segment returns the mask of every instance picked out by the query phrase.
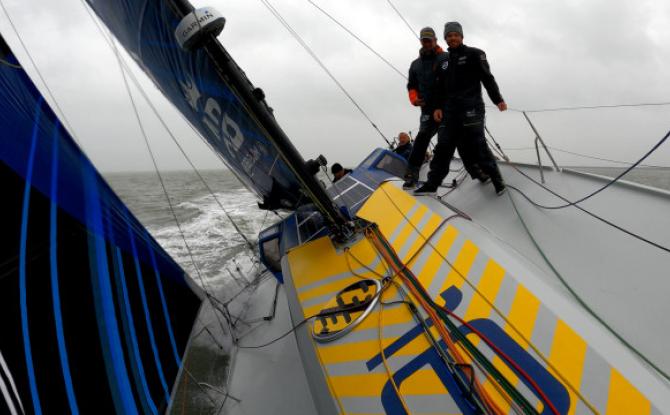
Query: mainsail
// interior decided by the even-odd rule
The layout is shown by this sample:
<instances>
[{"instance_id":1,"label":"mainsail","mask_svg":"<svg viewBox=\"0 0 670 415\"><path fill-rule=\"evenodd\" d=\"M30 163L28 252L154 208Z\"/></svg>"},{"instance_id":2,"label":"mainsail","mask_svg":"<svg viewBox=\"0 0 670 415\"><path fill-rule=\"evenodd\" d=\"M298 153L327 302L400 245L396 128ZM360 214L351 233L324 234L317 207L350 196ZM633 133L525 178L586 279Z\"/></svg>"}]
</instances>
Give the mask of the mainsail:
<instances>
[{"instance_id":1,"label":"mainsail","mask_svg":"<svg viewBox=\"0 0 670 415\"><path fill-rule=\"evenodd\" d=\"M181 360L201 303L201 294L195 285L149 234L107 184L75 143L17 61L0 35L0 182L3 186L2 236L0 240L0 342L0 413L97 413L113 408L119 413L156 413L164 411L169 401L172 386L182 367Z\"/></svg>"},{"instance_id":2,"label":"mainsail","mask_svg":"<svg viewBox=\"0 0 670 415\"><path fill-rule=\"evenodd\" d=\"M255 88L211 33L207 35L208 44L204 47L185 50L175 36L175 29L183 27L194 31L213 17L208 10L193 12L192 6L185 0L149 0L140 2L127 0L114 1L86 0L123 46L163 93L199 132L244 184L261 198L266 209L293 208L312 201L331 223L338 223L339 215L328 197L304 166L304 161L275 121L261 91ZM179 25L190 13L192 25Z\"/></svg>"}]
</instances>

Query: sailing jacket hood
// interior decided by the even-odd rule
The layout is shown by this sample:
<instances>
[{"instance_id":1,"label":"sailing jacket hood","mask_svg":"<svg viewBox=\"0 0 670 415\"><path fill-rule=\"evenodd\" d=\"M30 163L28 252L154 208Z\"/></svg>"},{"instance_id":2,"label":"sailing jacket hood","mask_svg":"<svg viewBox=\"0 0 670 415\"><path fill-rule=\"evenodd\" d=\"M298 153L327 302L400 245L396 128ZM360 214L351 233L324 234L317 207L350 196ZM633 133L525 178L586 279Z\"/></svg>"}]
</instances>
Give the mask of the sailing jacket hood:
<instances>
[{"instance_id":1,"label":"sailing jacket hood","mask_svg":"<svg viewBox=\"0 0 670 415\"><path fill-rule=\"evenodd\" d=\"M467 110L477 108L483 111L484 103L482 96L481 85L483 84L492 102L497 105L504 101L494 77L491 72L486 55L483 50L462 44L456 48L449 48L449 56L446 65L441 65L437 68L435 84L436 107L441 108L447 107L451 110Z\"/></svg>"},{"instance_id":2,"label":"sailing jacket hood","mask_svg":"<svg viewBox=\"0 0 670 415\"><path fill-rule=\"evenodd\" d=\"M434 51L426 52L420 51L419 57L412 62L409 69L408 82L407 86L410 102L415 106L418 99L423 99L425 104L422 108L423 113L431 113L435 106L435 101L434 97L436 74L437 67L441 65L448 60L449 54L437 45Z\"/></svg>"}]
</instances>

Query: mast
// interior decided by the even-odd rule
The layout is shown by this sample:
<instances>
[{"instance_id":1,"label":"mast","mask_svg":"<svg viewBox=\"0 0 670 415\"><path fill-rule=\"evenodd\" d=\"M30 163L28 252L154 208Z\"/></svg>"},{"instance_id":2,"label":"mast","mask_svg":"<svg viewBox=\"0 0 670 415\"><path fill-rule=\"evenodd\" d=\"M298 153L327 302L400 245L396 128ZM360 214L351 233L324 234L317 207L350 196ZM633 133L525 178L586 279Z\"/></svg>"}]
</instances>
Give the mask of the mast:
<instances>
[{"instance_id":1,"label":"mast","mask_svg":"<svg viewBox=\"0 0 670 415\"><path fill-rule=\"evenodd\" d=\"M323 216L326 221L337 230L341 232L346 228L346 220L315 176L309 173L304 159L279 125L264 101L264 96L261 90L254 87L222 45L216 38L214 34L208 34L206 42L201 46L213 61L219 74L235 92L246 107L250 114L267 134L267 137L299 181L303 190ZM196 9L186 0L171 0L177 11L184 17Z\"/></svg>"}]
</instances>

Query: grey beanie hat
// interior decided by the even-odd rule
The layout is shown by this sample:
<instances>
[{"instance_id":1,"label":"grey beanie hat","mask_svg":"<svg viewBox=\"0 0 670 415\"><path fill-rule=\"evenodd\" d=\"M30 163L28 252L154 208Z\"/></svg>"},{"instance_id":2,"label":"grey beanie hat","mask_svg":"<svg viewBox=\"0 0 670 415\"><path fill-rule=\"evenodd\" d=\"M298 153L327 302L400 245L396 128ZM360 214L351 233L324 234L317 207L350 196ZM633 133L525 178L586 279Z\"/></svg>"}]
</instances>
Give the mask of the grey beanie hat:
<instances>
[{"instance_id":1,"label":"grey beanie hat","mask_svg":"<svg viewBox=\"0 0 670 415\"><path fill-rule=\"evenodd\" d=\"M435 39L436 35L434 29L430 27L424 27L420 32L420 39Z\"/></svg>"},{"instance_id":2,"label":"grey beanie hat","mask_svg":"<svg viewBox=\"0 0 670 415\"><path fill-rule=\"evenodd\" d=\"M460 33L462 37L463 35L463 30L461 24L458 22L447 22L444 27L444 36L446 40L446 38L448 33L451 32L455 32Z\"/></svg>"}]
</instances>

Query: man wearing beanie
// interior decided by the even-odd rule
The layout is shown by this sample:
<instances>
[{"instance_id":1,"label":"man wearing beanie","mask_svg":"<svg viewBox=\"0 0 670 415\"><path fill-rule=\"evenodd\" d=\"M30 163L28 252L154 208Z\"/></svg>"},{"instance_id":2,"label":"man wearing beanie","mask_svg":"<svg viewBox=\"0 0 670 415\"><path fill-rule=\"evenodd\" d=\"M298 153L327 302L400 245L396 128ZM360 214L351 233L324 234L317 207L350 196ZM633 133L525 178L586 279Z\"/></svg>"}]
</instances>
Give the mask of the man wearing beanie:
<instances>
[{"instance_id":1,"label":"man wearing beanie","mask_svg":"<svg viewBox=\"0 0 670 415\"><path fill-rule=\"evenodd\" d=\"M451 160L457 146L466 146L479 166L490 178L498 195L505 191L505 185L495 160L486 143L484 134L485 113L481 87L483 83L489 97L500 111L505 111L507 106L491 73L485 51L463 44L463 29L459 22L447 22L444 29L444 37L447 42L449 54L448 63L439 67L436 74L434 97L435 101L434 120L441 123L438 133L438 140L431 163L427 182L420 188L416 190L415 194L425 194L434 193L448 173Z\"/></svg>"},{"instance_id":2,"label":"man wearing beanie","mask_svg":"<svg viewBox=\"0 0 670 415\"><path fill-rule=\"evenodd\" d=\"M415 140L411 154L408 160L408 167L405 177L404 188L414 188L418 180L419 171L424 159L430 140L437 132L440 124L433 119L433 114L437 100L434 95L435 89L436 71L442 66L447 66L448 55L438 46L435 31L430 27L426 27L420 30L421 47L419 57L413 61L410 67L407 86L410 103L421 108L420 128ZM459 150L468 171L472 176L481 178L481 171L465 161L466 156Z\"/></svg>"}]
</instances>

